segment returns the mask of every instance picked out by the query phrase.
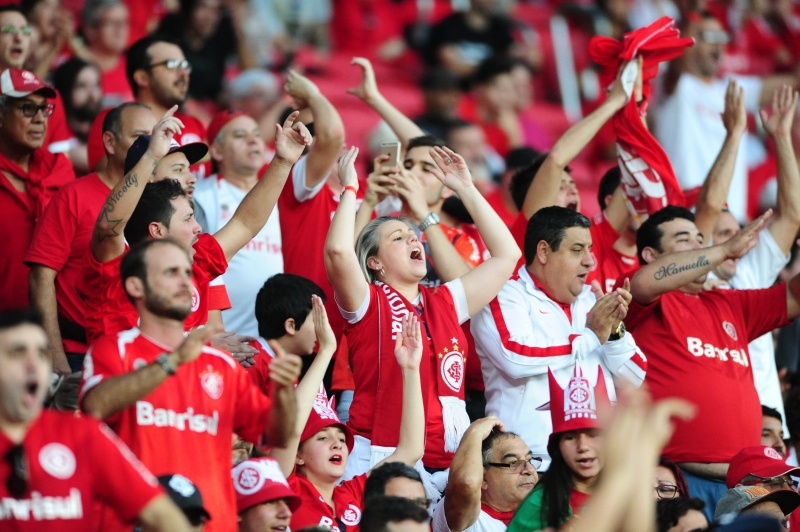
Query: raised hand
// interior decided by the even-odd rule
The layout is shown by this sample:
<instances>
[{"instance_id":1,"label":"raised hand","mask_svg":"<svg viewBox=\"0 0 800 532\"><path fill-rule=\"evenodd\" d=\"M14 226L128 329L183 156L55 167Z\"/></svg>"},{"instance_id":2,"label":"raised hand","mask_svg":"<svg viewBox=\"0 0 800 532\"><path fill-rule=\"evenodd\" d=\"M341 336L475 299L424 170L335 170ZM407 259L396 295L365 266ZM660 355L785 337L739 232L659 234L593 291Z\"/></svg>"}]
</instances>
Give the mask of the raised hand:
<instances>
[{"instance_id":1,"label":"raised hand","mask_svg":"<svg viewBox=\"0 0 800 532\"><path fill-rule=\"evenodd\" d=\"M319 352L325 350L332 353L335 352L337 345L336 337L330 325L324 305L321 298L316 295L312 295L312 318L315 328L316 337L319 344Z\"/></svg>"},{"instance_id":2,"label":"raised hand","mask_svg":"<svg viewBox=\"0 0 800 532\"><path fill-rule=\"evenodd\" d=\"M159 160L169 152L170 147L173 136L181 132L184 125L177 117L173 116L179 107L175 105L166 112L159 122L155 125L151 134L151 138L147 150L147 154L154 159Z\"/></svg>"},{"instance_id":3,"label":"raised hand","mask_svg":"<svg viewBox=\"0 0 800 532\"><path fill-rule=\"evenodd\" d=\"M732 238L721 245L725 248L726 259L737 259L743 256L758 243L757 235L764 227L768 218L772 215L772 208L768 211L736 233Z\"/></svg>"},{"instance_id":4,"label":"raised hand","mask_svg":"<svg viewBox=\"0 0 800 532\"><path fill-rule=\"evenodd\" d=\"M397 184L395 177L401 170L396 167L392 168L382 166L389 159L389 155L380 155L374 159L374 167L373 172L369 174L366 181L367 187L364 196L362 205L366 204L374 207L392 193L391 186Z\"/></svg>"},{"instance_id":5,"label":"raised hand","mask_svg":"<svg viewBox=\"0 0 800 532\"><path fill-rule=\"evenodd\" d=\"M191 362L198 358L201 352L203 346L207 345L212 339L214 335L222 331L222 326L208 326L204 327L198 327L191 330L177 349L173 353L174 357L171 361L176 368L181 365Z\"/></svg>"},{"instance_id":6,"label":"raised hand","mask_svg":"<svg viewBox=\"0 0 800 532\"><path fill-rule=\"evenodd\" d=\"M504 432L505 428L501 420L494 416L491 415L477 420L472 423L465 432L464 436L465 440L468 436L468 434L474 434L480 437L481 441L487 438L495 427L500 428L498 429Z\"/></svg>"},{"instance_id":7,"label":"raised hand","mask_svg":"<svg viewBox=\"0 0 800 532\"><path fill-rule=\"evenodd\" d=\"M410 172L402 168L399 173L393 175L395 184L389 186L390 191L394 193L405 202L416 223L420 223L426 218L430 211L429 207L425 194L425 190L419 179Z\"/></svg>"},{"instance_id":8,"label":"raised hand","mask_svg":"<svg viewBox=\"0 0 800 532\"><path fill-rule=\"evenodd\" d=\"M417 316L410 313L402 323L402 330L397 336L395 346L395 356L401 368L411 370L418 370L422 359L422 351L421 324Z\"/></svg>"},{"instance_id":9,"label":"raised hand","mask_svg":"<svg viewBox=\"0 0 800 532\"><path fill-rule=\"evenodd\" d=\"M343 187L352 186L357 189L359 185L358 180L357 173L355 169L355 164L359 151L358 147L352 145L347 152L339 158L338 177Z\"/></svg>"},{"instance_id":10,"label":"raised hand","mask_svg":"<svg viewBox=\"0 0 800 532\"><path fill-rule=\"evenodd\" d=\"M305 125L300 122L294 122L299 114L298 110L289 115L282 126L276 123L275 149L276 153L275 158L289 164L293 164L302 156L304 149L312 144L312 137Z\"/></svg>"},{"instance_id":11,"label":"raised hand","mask_svg":"<svg viewBox=\"0 0 800 532\"><path fill-rule=\"evenodd\" d=\"M614 105L616 108L621 109L631 99L636 83L636 78L632 78L631 73L637 73L636 77L641 76L641 71L633 61L621 64L618 71L617 76L609 91L606 101Z\"/></svg>"},{"instance_id":12,"label":"raised hand","mask_svg":"<svg viewBox=\"0 0 800 532\"><path fill-rule=\"evenodd\" d=\"M775 90L773 94L772 107L772 113L769 117L765 109L760 110L760 115L766 131L773 137L781 136L790 137L792 125L798 100L798 93L793 90L793 88L787 85L783 85L780 89Z\"/></svg>"},{"instance_id":13,"label":"raised hand","mask_svg":"<svg viewBox=\"0 0 800 532\"><path fill-rule=\"evenodd\" d=\"M353 88L347 89L347 93L354 95L368 103L376 98L380 96L375 78L374 71L370 61L361 57L356 57L351 60L351 64L359 66L362 72L362 81L360 85Z\"/></svg>"},{"instance_id":14,"label":"raised hand","mask_svg":"<svg viewBox=\"0 0 800 532\"><path fill-rule=\"evenodd\" d=\"M294 99L294 109L301 110L309 107L309 100L320 94L319 88L308 78L293 70L289 70L284 87L284 91Z\"/></svg>"},{"instance_id":15,"label":"raised hand","mask_svg":"<svg viewBox=\"0 0 800 532\"><path fill-rule=\"evenodd\" d=\"M731 79L728 84L726 91L725 106L724 111L721 116L724 125L729 134L737 133L741 135L746 130L747 124L747 118L744 101L744 91L735 80Z\"/></svg>"},{"instance_id":16,"label":"raised hand","mask_svg":"<svg viewBox=\"0 0 800 532\"><path fill-rule=\"evenodd\" d=\"M469 187L473 186L472 178L466 163L462 157L446 147L435 147L429 152L438 168L431 170L434 175L446 186L458 194Z\"/></svg>"},{"instance_id":17,"label":"raised hand","mask_svg":"<svg viewBox=\"0 0 800 532\"><path fill-rule=\"evenodd\" d=\"M302 366L302 362L299 356L286 353L277 341L269 340L268 343L275 354L273 361L269 365L269 373L271 385L275 388L293 387L299 377Z\"/></svg>"}]
</instances>

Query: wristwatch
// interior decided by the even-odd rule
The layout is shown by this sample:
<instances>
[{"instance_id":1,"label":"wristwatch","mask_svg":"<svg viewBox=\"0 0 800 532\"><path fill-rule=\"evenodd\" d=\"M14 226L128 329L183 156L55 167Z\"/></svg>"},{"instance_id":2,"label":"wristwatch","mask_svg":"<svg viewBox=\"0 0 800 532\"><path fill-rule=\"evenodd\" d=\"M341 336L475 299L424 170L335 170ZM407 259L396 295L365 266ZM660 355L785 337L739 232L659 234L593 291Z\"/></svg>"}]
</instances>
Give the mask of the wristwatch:
<instances>
[{"instance_id":1,"label":"wristwatch","mask_svg":"<svg viewBox=\"0 0 800 532\"><path fill-rule=\"evenodd\" d=\"M626 333L626 329L624 323L625 322L620 321L619 325L613 333L609 336L608 341L615 341L620 339L624 337Z\"/></svg>"},{"instance_id":2,"label":"wristwatch","mask_svg":"<svg viewBox=\"0 0 800 532\"><path fill-rule=\"evenodd\" d=\"M168 375L172 376L176 374L176 369L170 361L167 353L162 353L155 359L155 363L161 366Z\"/></svg>"},{"instance_id":3,"label":"wristwatch","mask_svg":"<svg viewBox=\"0 0 800 532\"><path fill-rule=\"evenodd\" d=\"M420 231L423 232L429 227L433 225L436 225L440 223L440 219L438 215L432 212L427 215L427 216L422 222L419 226Z\"/></svg>"}]
</instances>

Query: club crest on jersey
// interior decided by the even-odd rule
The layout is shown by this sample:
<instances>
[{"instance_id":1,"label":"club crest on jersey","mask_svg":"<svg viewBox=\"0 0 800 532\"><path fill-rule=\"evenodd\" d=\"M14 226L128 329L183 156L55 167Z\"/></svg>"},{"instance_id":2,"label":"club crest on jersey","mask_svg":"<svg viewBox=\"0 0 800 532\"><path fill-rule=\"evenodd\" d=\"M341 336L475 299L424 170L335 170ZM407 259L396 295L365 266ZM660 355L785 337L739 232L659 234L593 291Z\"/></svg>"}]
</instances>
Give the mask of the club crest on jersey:
<instances>
[{"instance_id":1,"label":"club crest on jersey","mask_svg":"<svg viewBox=\"0 0 800 532\"><path fill-rule=\"evenodd\" d=\"M458 350L458 346L454 345L452 351L439 354L439 358L443 359L442 363L440 367L442 378L449 388L455 392L459 392L463 383L465 370L464 357Z\"/></svg>"},{"instance_id":2,"label":"club crest on jersey","mask_svg":"<svg viewBox=\"0 0 800 532\"><path fill-rule=\"evenodd\" d=\"M200 375L201 386L206 393L214 400L218 399L222 396L224 388L224 381L221 375L213 371L205 371Z\"/></svg>"},{"instance_id":3,"label":"club crest on jersey","mask_svg":"<svg viewBox=\"0 0 800 532\"><path fill-rule=\"evenodd\" d=\"M198 291L196 286L193 286L192 297L192 303L191 310L192 312L196 312L199 308L200 304L200 296L199 291Z\"/></svg>"},{"instance_id":4,"label":"club crest on jersey","mask_svg":"<svg viewBox=\"0 0 800 532\"><path fill-rule=\"evenodd\" d=\"M347 509L344 512L341 517L343 523L348 526L354 526L360 523L361 517L361 510L356 506L352 504L349 504Z\"/></svg>"},{"instance_id":5,"label":"club crest on jersey","mask_svg":"<svg viewBox=\"0 0 800 532\"><path fill-rule=\"evenodd\" d=\"M76 459L72 451L64 445L59 443L51 443L42 447L38 456L39 462L42 467L47 473L56 478L64 480L72 477L76 469Z\"/></svg>"},{"instance_id":6,"label":"club crest on jersey","mask_svg":"<svg viewBox=\"0 0 800 532\"><path fill-rule=\"evenodd\" d=\"M725 331L734 341L738 341L738 337L737 332L735 327L731 322L725 321L724 321L722 325Z\"/></svg>"}]
</instances>

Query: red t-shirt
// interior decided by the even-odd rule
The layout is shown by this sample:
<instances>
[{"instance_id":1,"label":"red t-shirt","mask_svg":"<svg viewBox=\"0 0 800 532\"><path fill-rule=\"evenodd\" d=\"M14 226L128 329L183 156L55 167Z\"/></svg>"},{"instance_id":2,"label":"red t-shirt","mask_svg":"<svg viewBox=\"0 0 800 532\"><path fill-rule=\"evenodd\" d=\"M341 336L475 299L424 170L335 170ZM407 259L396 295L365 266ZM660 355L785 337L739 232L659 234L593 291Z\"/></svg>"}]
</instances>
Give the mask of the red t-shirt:
<instances>
[{"instance_id":1,"label":"red t-shirt","mask_svg":"<svg viewBox=\"0 0 800 532\"><path fill-rule=\"evenodd\" d=\"M148 503L163 492L156 479L108 427L89 417L77 417L67 413L46 410L30 425L22 443L29 473L29 487L22 499L12 499L4 482L0 482L0 529L24 532L82 532L96 529L97 521L96 510L99 504L104 503L115 509L123 519L131 523ZM4 456L15 444L0 430L0 456ZM0 463L0 478L7 479L11 474L11 464L3 459Z\"/></svg>"},{"instance_id":2,"label":"red t-shirt","mask_svg":"<svg viewBox=\"0 0 800 532\"><path fill-rule=\"evenodd\" d=\"M732 457L744 447L759 445L762 414L749 357L748 342L787 323L786 287L783 283L763 290L713 290L691 295L678 291L669 292L647 307L631 302L625 324L648 359L648 369L645 381L655 400L667 397L681 397L698 406L695 418L689 422L676 422L676 429L663 454L676 462L728 463Z\"/></svg>"},{"instance_id":3,"label":"red t-shirt","mask_svg":"<svg viewBox=\"0 0 800 532\"><path fill-rule=\"evenodd\" d=\"M271 402L252 383L245 371L225 352L204 346L200 355L195 361L178 367L176 375L167 379L152 392L128 408L108 419L108 424L155 475L178 473L187 477L198 487L212 519L205 530L212 532L233 532L237 531L235 494L230 475L232 436L234 432L244 440L256 443L266 426ZM92 345L85 359L81 388L81 401L89 390L104 380L130 372L153 362L160 354L172 350L143 335L137 328L104 336ZM113 523L118 525L111 512L105 512L102 530L119 530Z\"/></svg>"},{"instance_id":4,"label":"red t-shirt","mask_svg":"<svg viewBox=\"0 0 800 532\"><path fill-rule=\"evenodd\" d=\"M126 75L126 58L123 53L119 58L117 64L113 69L102 72L100 81L103 95L103 103L105 107L114 107L126 102L134 101L134 96Z\"/></svg>"},{"instance_id":5,"label":"red t-shirt","mask_svg":"<svg viewBox=\"0 0 800 532\"><path fill-rule=\"evenodd\" d=\"M590 231L592 238L592 248L591 252L595 262L587 278L587 285L597 279L606 294L616 288L618 279L630 278L638 266L638 257L623 254L612 247L620 236L601 211L593 218Z\"/></svg>"},{"instance_id":6,"label":"red t-shirt","mask_svg":"<svg viewBox=\"0 0 800 532\"><path fill-rule=\"evenodd\" d=\"M356 476L352 479L341 483L334 488L333 496L334 508L330 507L322 498L318 491L310 481L302 475L294 473L287 479L291 490L301 498L302 503L298 509L293 512L290 524L291 530L300 530L307 527L323 526L330 529L334 532L358 532L363 508L364 496L364 491L367 475L363 474ZM341 530L340 525L344 525L345 529Z\"/></svg>"},{"instance_id":7,"label":"red t-shirt","mask_svg":"<svg viewBox=\"0 0 800 532\"><path fill-rule=\"evenodd\" d=\"M499 188L484 197L490 205L500 217L509 229L513 226L516 220L517 214L513 213L509 211L503 199L501 190Z\"/></svg>"},{"instance_id":8,"label":"red t-shirt","mask_svg":"<svg viewBox=\"0 0 800 532\"><path fill-rule=\"evenodd\" d=\"M181 134L177 135L173 137L181 146L192 143L201 142L206 143L207 130L206 126L198 119L192 116L179 112L174 115L181 120L184 125ZM212 167L210 159L208 162L195 164L190 167L190 171L200 180L212 174Z\"/></svg>"},{"instance_id":9,"label":"red t-shirt","mask_svg":"<svg viewBox=\"0 0 800 532\"><path fill-rule=\"evenodd\" d=\"M68 151L72 146L74 135L68 125L63 100L58 91L55 100L55 108L53 113L48 119L48 125L44 145L51 153L63 153Z\"/></svg>"},{"instance_id":10,"label":"red t-shirt","mask_svg":"<svg viewBox=\"0 0 800 532\"><path fill-rule=\"evenodd\" d=\"M31 245L24 257L26 265L40 264L56 271L55 287L59 315L83 327L88 308L76 290L82 277L84 261L89 250L90 240L98 215L110 192L109 188L96 173L91 173L62 188L54 197L38 222ZM85 343L63 338L65 352L76 353L84 353L88 347Z\"/></svg>"},{"instance_id":11,"label":"red t-shirt","mask_svg":"<svg viewBox=\"0 0 800 532\"><path fill-rule=\"evenodd\" d=\"M98 263L91 252L88 252L83 267L83 275L79 289L88 308L93 310L86 315L85 323L87 338L90 345L104 334L114 334L138 326L138 313L128 298L121 282L120 265L125 253L105 263ZM210 308L208 298L210 282L224 273L227 268L227 261L220 245L212 235L202 234L194 245L195 253L192 266L194 287L191 313L184 323L186 330L206 323Z\"/></svg>"}]
</instances>

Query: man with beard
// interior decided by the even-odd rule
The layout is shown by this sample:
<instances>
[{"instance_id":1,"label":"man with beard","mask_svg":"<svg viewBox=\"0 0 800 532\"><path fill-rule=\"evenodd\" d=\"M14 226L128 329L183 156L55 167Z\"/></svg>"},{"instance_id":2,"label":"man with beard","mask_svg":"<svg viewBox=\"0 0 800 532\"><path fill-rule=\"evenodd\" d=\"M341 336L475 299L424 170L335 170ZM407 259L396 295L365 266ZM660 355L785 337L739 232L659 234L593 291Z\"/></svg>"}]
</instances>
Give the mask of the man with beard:
<instances>
[{"instance_id":1,"label":"man with beard","mask_svg":"<svg viewBox=\"0 0 800 532\"><path fill-rule=\"evenodd\" d=\"M103 170L89 174L63 187L55 196L39 220L31 244L23 260L32 269L29 278L31 303L41 310L44 316L44 326L49 338L54 371L61 376L81 369L84 354L88 348L85 327L85 318L89 313L89 309L78 291L94 225L110 191L123 178L125 157L129 148L138 137L151 132L157 120L147 106L131 102L110 110L102 123L102 141L108 164Z\"/></svg>"},{"instance_id":2,"label":"man with beard","mask_svg":"<svg viewBox=\"0 0 800 532\"><path fill-rule=\"evenodd\" d=\"M169 239L150 239L136 246L125 256L120 267L121 281L139 316L139 327L103 337L94 344L86 357L81 392L81 404L84 411L106 422L155 475L180 474L191 480L204 495L211 518L206 528L209 532L236 532L236 494L230 476L232 438L234 433L244 440L255 443L263 436L269 445L284 445L296 424L296 406L293 387L301 366L299 357L289 355L277 357L271 365L271 394L269 399L254 385L246 372L229 354L206 345L215 332L212 328L198 328L185 335L185 320L191 312L193 299L192 265L183 245ZM107 531L126 530L113 511L107 508L103 513L101 529Z\"/></svg>"},{"instance_id":3,"label":"man with beard","mask_svg":"<svg viewBox=\"0 0 800 532\"><path fill-rule=\"evenodd\" d=\"M117 437L105 426L89 418L42 408L52 369L41 315L33 310L16 309L0 315L0 456L6 457L0 464L0 528L28 532L77 532L96 528L95 509L102 502L115 509L127 522L137 519L150 530L190 532L189 524L180 511L159 488L155 478ZM97 467L99 458L105 467Z\"/></svg>"},{"instance_id":4,"label":"man with beard","mask_svg":"<svg viewBox=\"0 0 800 532\"><path fill-rule=\"evenodd\" d=\"M444 497L433 512L432 532L499 532L506 529L511 518L521 503L533 489L538 481L537 468L542 459L533 457L531 450L519 436L511 432L505 432L502 422L493 415L474 422L465 433L454 456Z\"/></svg>"},{"instance_id":5,"label":"man with beard","mask_svg":"<svg viewBox=\"0 0 800 532\"><path fill-rule=\"evenodd\" d=\"M190 75L192 66L186 59L181 47L167 39L156 37L146 37L136 42L128 49L126 61L126 74L136 102L148 105L156 116L162 116L174 105L182 105L187 99ZM181 113L175 113L184 126L181 132L173 137L181 145L206 141L206 128L201 121L194 117ZM191 170L199 180L210 174L210 165L193 164Z\"/></svg>"}]
</instances>

